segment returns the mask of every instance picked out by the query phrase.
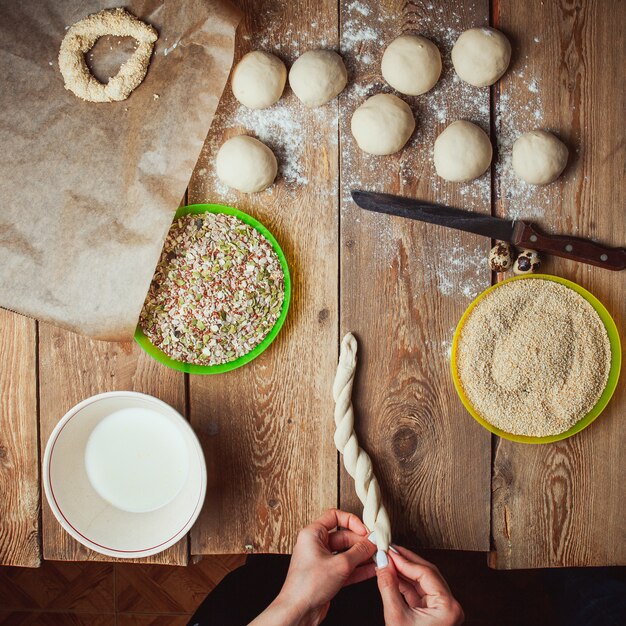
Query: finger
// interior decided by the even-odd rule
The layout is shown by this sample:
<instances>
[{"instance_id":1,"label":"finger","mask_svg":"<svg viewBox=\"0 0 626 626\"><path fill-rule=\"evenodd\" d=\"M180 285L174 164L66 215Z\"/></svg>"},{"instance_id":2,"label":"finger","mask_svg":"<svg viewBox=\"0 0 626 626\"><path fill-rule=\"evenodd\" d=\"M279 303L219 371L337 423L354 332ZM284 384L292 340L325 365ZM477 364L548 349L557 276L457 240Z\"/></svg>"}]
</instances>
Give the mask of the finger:
<instances>
[{"instance_id":1,"label":"finger","mask_svg":"<svg viewBox=\"0 0 626 626\"><path fill-rule=\"evenodd\" d=\"M346 550L350 548L358 542L363 540L362 536L352 531L346 530L339 530L328 534L328 546L331 552L338 552Z\"/></svg>"},{"instance_id":2,"label":"finger","mask_svg":"<svg viewBox=\"0 0 626 626\"><path fill-rule=\"evenodd\" d=\"M409 607L414 608L423 608L424 604L417 584L411 581L408 581L398 574L399 589Z\"/></svg>"},{"instance_id":3,"label":"finger","mask_svg":"<svg viewBox=\"0 0 626 626\"><path fill-rule=\"evenodd\" d=\"M349 571L351 571L360 565L371 559L377 550L376 545L366 539L361 538L361 540L356 543L346 551L339 554L333 558L340 558L345 561Z\"/></svg>"},{"instance_id":4,"label":"finger","mask_svg":"<svg viewBox=\"0 0 626 626\"><path fill-rule=\"evenodd\" d=\"M375 566L373 562L371 562L360 566L355 569L343 585L344 587L364 581L373 578L376 574Z\"/></svg>"},{"instance_id":5,"label":"finger","mask_svg":"<svg viewBox=\"0 0 626 626\"><path fill-rule=\"evenodd\" d=\"M399 573L407 579L419 585L424 595L433 595L452 596L447 584L438 571L431 566L416 563L409 561L402 556L391 552L391 558Z\"/></svg>"},{"instance_id":6,"label":"finger","mask_svg":"<svg viewBox=\"0 0 626 626\"><path fill-rule=\"evenodd\" d=\"M429 568L437 572L440 572L435 565L422 557L404 548L393 546L394 550L390 550L390 554L398 561L419 565Z\"/></svg>"},{"instance_id":7,"label":"finger","mask_svg":"<svg viewBox=\"0 0 626 626\"><path fill-rule=\"evenodd\" d=\"M340 526L356 533L362 536L368 533L366 526L363 523L356 515L337 509L329 509L323 513L321 517L317 519L314 523L321 524L329 531L334 529Z\"/></svg>"},{"instance_id":8,"label":"finger","mask_svg":"<svg viewBox=\"0 0 626 626\"><path fill-rule=\"evenodd\" d=\"M426 560L422 557L406 548L394 544L393 547L399 554L409 561L420 564L428 566L435 567L434 564Z\"/></svg>"},{"instance_id":9,"label":"finger","mask_svg":"<svg viewBox=\"0 0 626 626\"><path fill-rule=\"evenodd\" d=\"M387 566L376 568L377 581L380 594L383 602L385 623L390 624L396 624L401 623L403 616L407 610L407 606L399 588L399 584L395 568L390 560Z\"/></svg>"},{"instance_id":10,"label":"finger","mask_svg":"<svg viewBox=\"0 0 626 626\"><path fill-rule=\"evenodd\" d=\"M322 524L317 521L314 521L300 531L298 537L298 541L308 541L312 539L316 541L322 541L325 545L328 540L329 530Z\"/></svg>"}]
</instances>

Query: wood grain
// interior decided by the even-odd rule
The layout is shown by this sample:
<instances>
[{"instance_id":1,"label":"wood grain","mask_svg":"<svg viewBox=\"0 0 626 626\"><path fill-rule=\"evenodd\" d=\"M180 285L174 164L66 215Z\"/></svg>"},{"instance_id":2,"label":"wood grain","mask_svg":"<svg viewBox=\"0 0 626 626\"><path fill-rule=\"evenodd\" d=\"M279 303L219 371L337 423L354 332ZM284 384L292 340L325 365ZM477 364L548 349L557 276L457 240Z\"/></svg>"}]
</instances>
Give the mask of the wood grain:
<instances>
[{"instance_id":1,"label":"wood grain","mask_svg":"<svg viewBox=\"0 0 626 626\"><path fill-rule=\"evenodd\" d=\"M464 28L488 23L488 2L406 2L391 0L369 4L366 11L349 0L341 1L341 50L348 62L353 85L340 98L341 160L341 331L353 330L360 341L360 357L354 397L360 443L372 456L392 520L394 541L405 545L474 550L489 549L489 503L490 437L464 410L453 389L448 354L455 325L472 298L489 285L488 240L426 224L362 211L348 197L352 187L411 196L486 213L490 211L490 173L469 184L448 183L437 177L432 160L432 146L437 135L451 122L467 118L489 131L489 90L472 88L456 80L450 62L451 46ZM352 111L373 93L392 91L380 75L380 60L385 45L403 33L423 34L437 44L445 61L442 78L430 93L416 97L403 96L417 116L417 130L403 151L387 157L369 156L358 149L349 129ZM340 474L341 507L359 512L351 478L342 470Z\"/></svg>"},{"instance_id":2,"label":"wood grain","mask_svg":"<svg viewBox=\"0 0 626 626\"><path fill-rule=\"evenodd\" d=\"M40 492L39 467L37 461L38 453L36 332L36 321L0 308L0 565L12 565L28 567L39 567L41 556L39 532Z\"/></svg>"},{"instance_id":3,"label":"wood grain","mask_svg":"<svg viewBox=\"0 0 626 626\"><path fill-rule=\"evenodd\" d=\"M136 343L109 343L92 340L41 322L39 335L40 435L42 456L47 441L56 423L73 406L89 396L104 392L117 390L138 391L155 396L163 400L185 415L185 396L183 375L160 364L145 354ZM44 558L52 560L87 560L110 561L116 560L87 549L69 536L55 519L44 497L42 521ZM142 562L181 565L187 564L188 546L186 537L164 552L138 561Z\"/></svg>"},{"instance_id":4,"label":"wood grain","mask_svg":"<svg viewBox=\"0 0 626 626\"><path fill-rule=\"evenodd\" d=\"M360 361L354 398L360 441L373 458L393 522L395 541L408 545L471 550L489 550L491 476L492 567L509 568L626 564L625 523L620 507L625 495L624 421L619 410L626 405L626 385L622 382L606 412L590 427L567 441L541 447L495 440L491 475L491 437L463 410L450 381L448 354L454 327L472 297L489 285L488 240L431 226L363 212L351 203L351 187L409 195L478 211L534 220L547 233L590 237L617 247L626 241L624 170L625 151L623 61L626 54L626 4L615 1L492 2L491 22L513 41L512 65L490 101L489 90L470 87L455 78L449 50L462 29L489 23L489 3L438 0L280 3L270 0L239 0L246 17L238 30L235 61L253 48L275 52L289 64L306 49L338 48L348 63L350 83L340 98L319 109L305 109L290 91L271 109L252 112L237 106L228 85L188 191L189 202L220 202L237 206L263 221L277 237L287 255L295 288L287 323L270 349L246 368L215 377L189 377L189 407L185 406L184 377L159 365L132 344L104 344L40 324L40 448L63 413L86 396L113 389L133 389L157 396L189 415L205 449L210 480L205 508L191 535L191 553L290 552L299 529L330 505L361 511L350 479L342 470L338 490L331 393L340 336L351 329L360 340ZM39 561L38 526L37 407L35 322L0 310L0 493L0 562L36 566ZM397 35L410 32L423 34L439 45L445 61L442 79L429 94L405 98L417 116L417 129L405 150L386 158L360 153L350 133L350 114L367 96L390 90L379 74L381 51ZM467 119L499 134L493 206L490 174L468 185L445 183L435 174L431 156L434 137L455 119ZM273 148L281 164L278 183L266 192L247 196L230 191L216 180L212 161L224 138L241 133L255 134ZM571 160L562 178L545 188L520 187L507 164L516 134L538 127L554 131L570 146ZM601 299L622 329L626 326L626 280L623 274L552 258L544 269L577 281ZM106 560L68 538L44 502L42 514L43 556L55 560ZM185 540L147 562L178 564L188 561Z\"/></svg>"},{"instance_id":5,"label":"wood grain","mask_svg":"<svg viewBox=\"0 0 626 626\"><path fill-rule=\"evenodd\" d=\"M624 245L626 237L624 170L626 138L624 123L626 97L623 87L623 61L626 55L626 4L609 0L598 2L561 2L500 3L496 25L513 38L516 62L503 80L499 106L502 126L521 132L538 127L556 132L570 147L570 162L564 175L556 182L525 197L524 207L516 206L516 196L509 187L516 185L504 171L499 177L502 212L535 219L546 232L589 237L613 246ZM624 443L626 432L623 409L626 404L626 386L623 379L607 409L590 427L564 442L539 446L521 445L502 440L497 443L494 457L492 527L495 549L490 564L503 569L542 567L610 565L626 564L626 529L623 512L626 479ZM614 317L619 329L626 328L626 275L557 258L548 260L544 270L573 280L597 295ZM536 99L531 101L532 110L540 110L537 121L519 114L529 104L528 81L530 76L536 82Z\"/></svg>"},{"instance_id":6,"label":"wood grain","mask_svg":"<svg viewBox=\"0 0 626 626\"><path fill-rule=\"evenodd\" d=\"M317 109L306 109L287 88L281 101L269 109L253 112L238 106L227 86L189 189L189 202L217 202L234 205L261 220L276 236L287 256L293 283L292 303L287 320L277 339L262 356L239 370L213 377L190 376L191 421L203 443L209 475L205 508L192 532L192 553L290 552L300 529L319 515L323 509L337 505L337 459L333 441L333 409L331 388L337 357L337 229L337 100ZM300 53L314 47L335 48L337 43L337 4L312 2L282 3L260 0L240 3L245 17L238 30L235 63L249 50L260 49L275 53L290 65ZM250 195L231 192L216 180L213 163L217 150L226 137L242 133L254 135L269 144L279 159L279 179L267 192Z\"/></svg>"}]
</instances>

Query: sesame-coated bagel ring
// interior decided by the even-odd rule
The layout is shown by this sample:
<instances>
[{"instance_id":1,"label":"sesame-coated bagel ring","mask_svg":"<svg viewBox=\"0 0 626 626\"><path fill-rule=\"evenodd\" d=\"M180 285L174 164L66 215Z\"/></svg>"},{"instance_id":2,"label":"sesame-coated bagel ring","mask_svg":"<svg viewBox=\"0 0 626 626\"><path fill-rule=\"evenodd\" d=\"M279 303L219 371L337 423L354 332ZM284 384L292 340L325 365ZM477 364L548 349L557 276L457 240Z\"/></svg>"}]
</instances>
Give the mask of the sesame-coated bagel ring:
<instances>
[{"instance_id":1,"label":"sesame-coated bagel ring","mask_svg":"<svg viewBox=\"0 0 626 626\"><path fill-rule=\"evenodd\" d=\"M108 102L125 100L130 94L143 80L146 74L152 53L154 44L158 37L157 31L151 26L143 22L122 8L111 9L90 15L72 25L68 30L61 44L59 55L59 67L67 89L83 100L93 102ZM134 37L138 44L132 56L121 65L118 73L105 84L99 82L91 73L86 63L84 55L91 49L99 38L106 35Z\"/></svg>"}]
</instances>

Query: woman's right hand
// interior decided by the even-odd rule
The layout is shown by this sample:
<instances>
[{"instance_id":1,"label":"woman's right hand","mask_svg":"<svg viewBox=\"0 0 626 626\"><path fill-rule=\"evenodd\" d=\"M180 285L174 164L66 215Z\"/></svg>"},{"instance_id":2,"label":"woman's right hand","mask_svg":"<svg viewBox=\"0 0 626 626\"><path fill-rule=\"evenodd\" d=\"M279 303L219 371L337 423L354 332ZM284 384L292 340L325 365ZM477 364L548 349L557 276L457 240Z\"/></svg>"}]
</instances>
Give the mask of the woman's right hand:
<instances>
[{"instance_id":1,"label":"woman's right hand","mask_svg":"<svg viewBox=\"0 0 626 626\"><path fill-rule=\"evenodd\" d=\"M379 589L383 600L385 622L387 626L455 626L462 623L464 618L461 606L455 599L436 566L423 559L416 554L404 548L393 546L398 552L389 551L390 560L386 566L379 566L376 571Z\"/></svg>"}]
</instances>

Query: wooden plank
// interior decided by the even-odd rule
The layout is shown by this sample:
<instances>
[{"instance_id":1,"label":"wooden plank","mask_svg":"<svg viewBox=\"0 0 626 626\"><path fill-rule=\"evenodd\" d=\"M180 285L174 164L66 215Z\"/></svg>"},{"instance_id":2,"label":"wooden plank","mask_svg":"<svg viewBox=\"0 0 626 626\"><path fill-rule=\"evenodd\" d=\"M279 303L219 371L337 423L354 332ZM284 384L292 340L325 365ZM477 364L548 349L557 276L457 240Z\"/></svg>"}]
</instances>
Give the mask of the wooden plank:
<instances>
[{"instance_id":1,"label":"wooden plank","mask_svg":"<svg viewBox=\"0 0 626 626\"><path fill-rule=\"evenodd\" d=\"M155 396L163 400L185 415L185 392L183 375L160 364L146 354L134 343L112 343L96 341L41 322L39 334L40 436L42 456L49 437L58 420L73 406L89 396L104 392L118 390L138 391ZM43 506L42 524L43 528L43 553L45 559L78 561L87 560L110 561L116 560L89 550L70 537L56 521L46 501ZM141 562L186 565L188 556L188 545L186 537L167 550L152 557L136 560Z\"/></svg>"},{"instance_id":2,"label":"wooden plank","mask_svg":"<svg viewBox=\"0 0 626 626\"><path fill-rule=\"evenodd\" d=\"M512 37L516 47L515 64L503 82L499 107L501 132L506 151L517 134L537 127L555 131L570 147L570 162L563 177L547 187L530 190L517 182L506 166L498 173L503 209L506 214L536 219L546 231L596 238L612 246L626 243L626 191L623 182L626 135L623 123L626 97L623 87L623 60L626 55L626 4L608 0L596 2L501 3L497 24ZM544 567L610 565L626 564L625 522L623 512L626 478L626 455L623 444L626 434L623 409L626 404L626 386L623 379L609 407L590 428L561 443L531 447L499 440L494 456L492 529L495 547L490 564L502 569ZM623 272L617 273L555 258L544 265L546 271L574 280L595 294L606 305L620 329L626 328L626 278Z\"/></svg>"},{"instance_id":3,"label":"wooden plank","mask_svg":"<svg viewBox=\"0 0 626 626\"><path fill-rule=\"evenodd\" d=\"M489 515L490 435L467 415L454 391L449 370L449 350L455 325L472 298L489 285L488 240L420 223L363 212L350 201L349 189L362 188L433 200L489 214L490 210L490 173L469 184L447 183L436 176L431 157L435 137L450 123L461 118L476 122L489 132L489 89L476 89L456 80L450 61L451 46L464 29L488 23L488 3L385 0L367 5L341 0L341 50L347 60L353 84L341 98L341 330L354 330L360 341L360 360L355 395L359 439L373 458L392 520L394 540L409 546L478 550L489 549ZM392 91L380 76L380 61L385 45L402 33L424 34L439 46L445 63L441 80L430 93L417 97L403 96L417 116L417 130L403 151L383 158L361 153L350 134L351 112L373 93ZM341 471L341 507L360 511L351 479Z\"/></svg>"},{"instance_id":4,"label":"wooden plank","mask_svg":"<svg viewBox=\"0 0 626 626\"><path fill-rule=\"evenodd\" d=\"M203 443L209 471L209 483L204 511L192 532L192 553L267 552L289 552L300 528L319 515L323 509L337 504L337 458L333 443L332 398L331 390L337 356L337 110L337 100L315 110L306 109L287 88L284 97L271 108L252 112L238 105L227 86L188 192L190 202L221 202L239 207L261 220L276 236L287 256L293 280L292 305L285 325L274 344L258 359L238 370L217 376L190 376L191 420ZM299 54L314 47L335 48L337 43L337 8L335 3L276 3L259 0L241 2L245 17L238 29L235 62L250 50L261 49L278 54L289 65ZM268 191L250 196L231 192L215 179L213 160L221 143L228 137L243 133L253 134L270 145L279 160L279 179Z\"/></svg>"},{"instance_id":5,"label":"wooden plank","mask_svg":"<svg viewBox=\"0 0 626 626\"><path fill-rule=\"evenodd\" d=\"M28 567L39 567L41 558L39 531L39 496L40 492L39 469L36 459L38 455L36 330L36 321L0 308L0 565L12 565Z\"/></svg>"}]
</instances>

